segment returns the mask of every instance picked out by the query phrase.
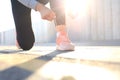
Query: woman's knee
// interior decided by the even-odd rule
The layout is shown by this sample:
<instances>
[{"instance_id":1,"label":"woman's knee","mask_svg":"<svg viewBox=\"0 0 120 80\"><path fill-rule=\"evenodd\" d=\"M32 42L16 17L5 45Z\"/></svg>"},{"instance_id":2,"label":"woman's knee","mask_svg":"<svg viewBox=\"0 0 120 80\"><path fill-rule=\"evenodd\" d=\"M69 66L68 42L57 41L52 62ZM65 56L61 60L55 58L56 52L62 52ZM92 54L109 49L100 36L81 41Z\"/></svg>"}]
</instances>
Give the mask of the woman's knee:
<instances>
[{"instance_id":1,"label":"woman's knee","mask_svg":"<svg viewBox=\"0 0 120 80\"><path fill-rule=\"evenodd\" d=\"M19 42L19 45L21 49L25 50L29 50L33 47L34 43L34 41L22 41L24 42Z\"/></svg>"}]
</instances>

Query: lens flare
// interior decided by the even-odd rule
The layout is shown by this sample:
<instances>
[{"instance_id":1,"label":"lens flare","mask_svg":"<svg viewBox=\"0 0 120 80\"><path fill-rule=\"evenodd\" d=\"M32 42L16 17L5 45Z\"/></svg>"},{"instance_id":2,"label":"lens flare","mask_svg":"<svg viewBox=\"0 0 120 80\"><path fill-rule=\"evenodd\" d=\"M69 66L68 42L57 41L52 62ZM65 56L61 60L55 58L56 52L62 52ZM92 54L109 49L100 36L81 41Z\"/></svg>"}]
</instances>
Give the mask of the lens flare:
<instances>
[{"instance_id":1,"label":"lens flare","mask_svg":"<svg viewBox=\"0 0 120 80\"><path fill-rule=\"evenodd\" d=\"M83 16L86 15L89 8L90 0L66 0L66 13L71 14L76 16L77 15Z\"/></svg>"}]
</instances>

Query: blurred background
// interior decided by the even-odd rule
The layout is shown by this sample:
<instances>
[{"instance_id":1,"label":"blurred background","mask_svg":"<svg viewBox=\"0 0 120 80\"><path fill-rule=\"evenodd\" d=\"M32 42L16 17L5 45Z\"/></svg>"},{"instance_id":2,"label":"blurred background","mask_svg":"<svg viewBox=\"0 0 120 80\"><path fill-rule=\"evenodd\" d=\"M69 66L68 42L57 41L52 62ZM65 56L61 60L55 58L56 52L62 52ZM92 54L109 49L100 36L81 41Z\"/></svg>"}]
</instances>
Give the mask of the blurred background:
<instances>
[{"instance_id":1,"label":"blurred background","mask_svg":"<svg viewBox=\"0 0 120 80\"><path fill-rule=\"evenodd\" d=\"M88 42L105 41L111 41L113 42L120 41L120 0L76 0L76 2L73 0L68 0L66 6L66 19L68 31L69 36L73 42L78 42L76 43L84 42ZM16 38L16 34L14 22L12 14L11 5L10 0L2 0L0 4L0 11L1 9L0 16L0 45L14 45L15 43ZM39 13L33 10L31 15L32 17L32 23L36 41L35 40L36 44L43 43L55 43L56 34L54 22L49 22L41 19L41 17ZM49 6L49 4L46 5Z\"/></svg>"}]
</instances>

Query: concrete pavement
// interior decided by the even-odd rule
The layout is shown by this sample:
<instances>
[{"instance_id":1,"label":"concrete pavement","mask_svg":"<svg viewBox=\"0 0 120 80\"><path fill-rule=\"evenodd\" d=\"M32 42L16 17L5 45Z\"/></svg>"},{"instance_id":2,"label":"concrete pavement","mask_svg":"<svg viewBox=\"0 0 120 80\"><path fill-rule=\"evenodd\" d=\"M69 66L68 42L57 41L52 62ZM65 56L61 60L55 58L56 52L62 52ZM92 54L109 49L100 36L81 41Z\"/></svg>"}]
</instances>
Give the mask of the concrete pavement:
<instances>
[{"instance_id":1,"label":"concrete pavement","mask_svg":"<svg viewBox=\"0 0 120 80\"><path fill-rule=\"evenodd\" d=\"M120 47L118 46L76 46L76 47L75 51L59 51L55 50L55 46L36 46L31 49L32 50L26 51L19 50L14 46L0 46L0 80L120 80Z\"/></svg>"}]
</instances>

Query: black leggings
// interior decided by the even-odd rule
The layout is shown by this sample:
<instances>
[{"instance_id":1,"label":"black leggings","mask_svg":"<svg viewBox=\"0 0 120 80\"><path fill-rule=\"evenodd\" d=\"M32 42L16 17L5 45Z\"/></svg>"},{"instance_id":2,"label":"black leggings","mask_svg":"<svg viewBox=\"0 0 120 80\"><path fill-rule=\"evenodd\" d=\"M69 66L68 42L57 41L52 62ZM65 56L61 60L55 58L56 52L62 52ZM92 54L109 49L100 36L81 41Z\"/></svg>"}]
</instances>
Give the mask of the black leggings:
<instances>
[{"instance_id":1,"label":"black leggings","mask_svg":"<svg viewBox=\"0 0 120 80\"><path fill-rule=\"evenodd\" d=\"M17 40L20 47L24 50L28 50L32 48L34 44L35 40L34 34L32 29L31 18L31 9L26 7L16 0L11 0L13 15L15 23L17 36ZM52 10L56 13L56 25L64 25L65 23L65 10L63 4L63 0L38 0L40 2L44 4L48 3L50 1L50 5ZM60 1L61 1L62 1L61 3Z\"/></svg>"}]
</instances>

